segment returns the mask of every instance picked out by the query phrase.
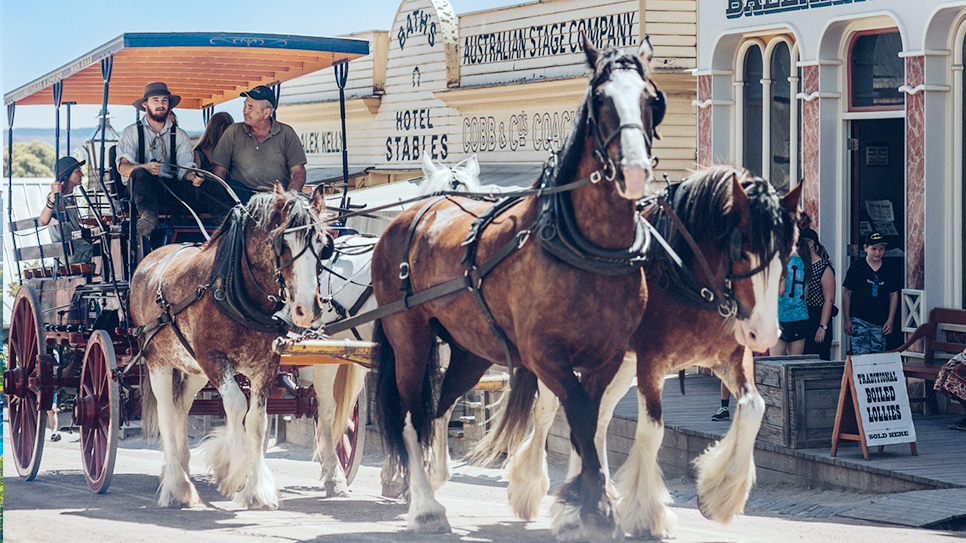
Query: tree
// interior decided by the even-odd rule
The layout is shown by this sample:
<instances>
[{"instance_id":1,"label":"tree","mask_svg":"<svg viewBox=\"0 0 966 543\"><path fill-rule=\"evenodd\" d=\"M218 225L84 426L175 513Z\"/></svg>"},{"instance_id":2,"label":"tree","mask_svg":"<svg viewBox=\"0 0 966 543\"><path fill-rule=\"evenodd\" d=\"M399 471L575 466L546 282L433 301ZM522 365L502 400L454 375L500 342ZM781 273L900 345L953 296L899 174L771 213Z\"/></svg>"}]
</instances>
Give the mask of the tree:
<instances>
[{"instance_id":1,"label":"tree","mask_svg":"<svg viewBox=\"0 0 966 543\"><path fill-rule=\"evenodd\" d=\"M55 157L55 150L52 145L37 141L26 144L22 143L13 145L13 177L54 177ZM8 147L3 148L3 177L7 177L10 171Z\"/></svg>"}]
</instances>

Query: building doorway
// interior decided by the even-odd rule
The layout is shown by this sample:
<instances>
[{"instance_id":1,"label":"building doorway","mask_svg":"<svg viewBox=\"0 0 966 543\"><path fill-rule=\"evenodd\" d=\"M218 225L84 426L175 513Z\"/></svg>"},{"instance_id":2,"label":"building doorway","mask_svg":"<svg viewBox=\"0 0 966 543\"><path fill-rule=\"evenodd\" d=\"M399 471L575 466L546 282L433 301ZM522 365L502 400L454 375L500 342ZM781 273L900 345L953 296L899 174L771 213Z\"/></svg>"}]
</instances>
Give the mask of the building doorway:
<instances>
[{"instance_id":1,"label":"building doorway","mask_svg":"<svg viewBox=\"0 0 966 543\"><path fill-rule=\"evenodd\" d=\"M853 260L865 257L862 247L865 236L874 230L883 233L888 244L885 257L893 260L898 269L905 270L905 127L903 118L857 120L852 122L850 146L852 158L851 234L849 248L849 257ZM902 344L902 335L899 331L900 312L897 307L896 318L893 327L894 333L887 338L887 349ZM843 272L851 262L843 266ZM901 275L905 281L905 272Z\"/></svg>"}]
</instances>

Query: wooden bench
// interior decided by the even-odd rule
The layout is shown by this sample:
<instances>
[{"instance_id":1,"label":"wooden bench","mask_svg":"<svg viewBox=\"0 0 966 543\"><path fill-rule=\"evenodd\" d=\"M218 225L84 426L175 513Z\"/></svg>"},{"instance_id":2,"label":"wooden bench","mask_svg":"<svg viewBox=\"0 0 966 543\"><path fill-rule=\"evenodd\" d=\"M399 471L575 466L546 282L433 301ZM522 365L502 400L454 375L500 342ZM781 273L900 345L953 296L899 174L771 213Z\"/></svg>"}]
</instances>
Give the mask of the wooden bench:
<instances>
[{"instance_id":1,"label":"wooden bench","mask_svg":"<svg viewBox=\"0 0 966 543\"><path fill-rule=\"evenodd\" d=\"M901 353L903 358L903 372L905 376L930 381L935 381L939 371L948 359L966 349L966 310L961 309L937 308L930 310L928 322L920 325L909 339L901 346L893 351ZM923 352L919 352L907 350L919 340L923 341ZM930 387L927 383L926 398L910 398L910 401L931 401ZM951 333L957 333L959 337L951 337Z\"/></svg>"}]
</instances>

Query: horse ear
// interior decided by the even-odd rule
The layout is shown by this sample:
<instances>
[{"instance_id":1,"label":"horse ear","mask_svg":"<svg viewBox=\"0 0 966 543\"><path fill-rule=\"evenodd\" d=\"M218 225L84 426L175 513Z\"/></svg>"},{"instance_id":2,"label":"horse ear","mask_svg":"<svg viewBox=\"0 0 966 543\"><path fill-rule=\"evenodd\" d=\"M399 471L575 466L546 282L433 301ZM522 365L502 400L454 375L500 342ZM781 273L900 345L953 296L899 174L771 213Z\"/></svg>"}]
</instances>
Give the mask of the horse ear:
<instances>
[{"instance_id":1,"label":"horse ear","mask_svg":"<svg viewBox=\"0 0 966 543\"><path fill-rule=\"evenodd\" d=\"M653 48L649 40L649 36L645 36L642 40L640 46L638 50L638 56L644 61L649 64L653 58Z\"/></svg>"},{"instance_id":2,"label":"horse ear","mask_svg":"<svg viewBox=\"0 0 966 543\"><path fill-rule=\"evenodd\" d=\"M737 174L733 174L732 179L732 210L739 212L739 217L738 228L747 228L750 222L750 199L738 180Z\"/></svg>"},{"instance_id":3,"label":"horse ear","mask_svg":"<svg viewBox=\"0 0 966 543\"><path fill-rule=\"evenodd\" d=\"M597 60L599 56L599 52L593 45L587 37L586 33L581 33L582 45L589 65L592 69L596 68Z\"/></svg>"},{"instance_id":4,"label":"horse ear","mask_svg":"<svg viewBox=\"0 0 966 543\"><path fill-rule=\"evenodd\" d=\"M803 184L799 183L781 199L781 206L797 220L799 213L798 207L801 197Z\"/></svg>"},{"instance_id":5,"label":"horse ear","mask_svg":"<svg viewBox=\"0 0 966 543\"><path fill-rule=\"evenodd\" d=\"M474 179L479 179L480 168L477 156L478 155L474 154L466 160L465 171L466 175Z\"/></svg>"},{"instance_id":6,"label":"horse ear","mask_svg":"<svg viewBox=\"0 0 966 543\"><path fill-rule=\"evenodd\" d=\"M433 164L429 153L424 151L422 155L422 169L425 179L430 177L437 172L437 167Z\"/></svg>"},{"instance_id":7,"label":"horse ear","mask_svg":"<svg viewBox=\"0 0 966 543\"><path fill-rule=\"evenodd\" d=\"M321 216L325 210L325 203L324 184L321 183L316 186L312 193L311 199L311 203L316 212Z\"/></svg>"}]
</instances>

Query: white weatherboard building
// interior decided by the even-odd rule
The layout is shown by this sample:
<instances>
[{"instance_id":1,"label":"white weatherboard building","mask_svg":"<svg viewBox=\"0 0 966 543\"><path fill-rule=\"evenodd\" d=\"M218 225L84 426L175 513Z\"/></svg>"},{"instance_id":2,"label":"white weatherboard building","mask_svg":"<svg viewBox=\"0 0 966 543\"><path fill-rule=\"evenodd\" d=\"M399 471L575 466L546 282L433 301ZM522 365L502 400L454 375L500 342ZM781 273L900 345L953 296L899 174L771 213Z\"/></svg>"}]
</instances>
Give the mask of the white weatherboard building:
<instances>
[{"instance_id":1,"label":"white weatherboard building","mask_svg":"<svg viewBox=\"0 0 966 543\"><path fill-rule=\"evenodd\" d=\"M966 31L966 2L934 0L703 0L698 3L697 89L699 162L728 161L741 164L780 187L804 183L804 208L832 257L840 285L849 264L860 255L862 237L874 228L886 234L892 257L901 259L905 270L905 304L926 311L934 306L966 308L966 282L964 278L964 162L963 158L964 94L963 62ZM840 338L841 322L835 322L836 338Z\"/></svg>"}]
</instances>

